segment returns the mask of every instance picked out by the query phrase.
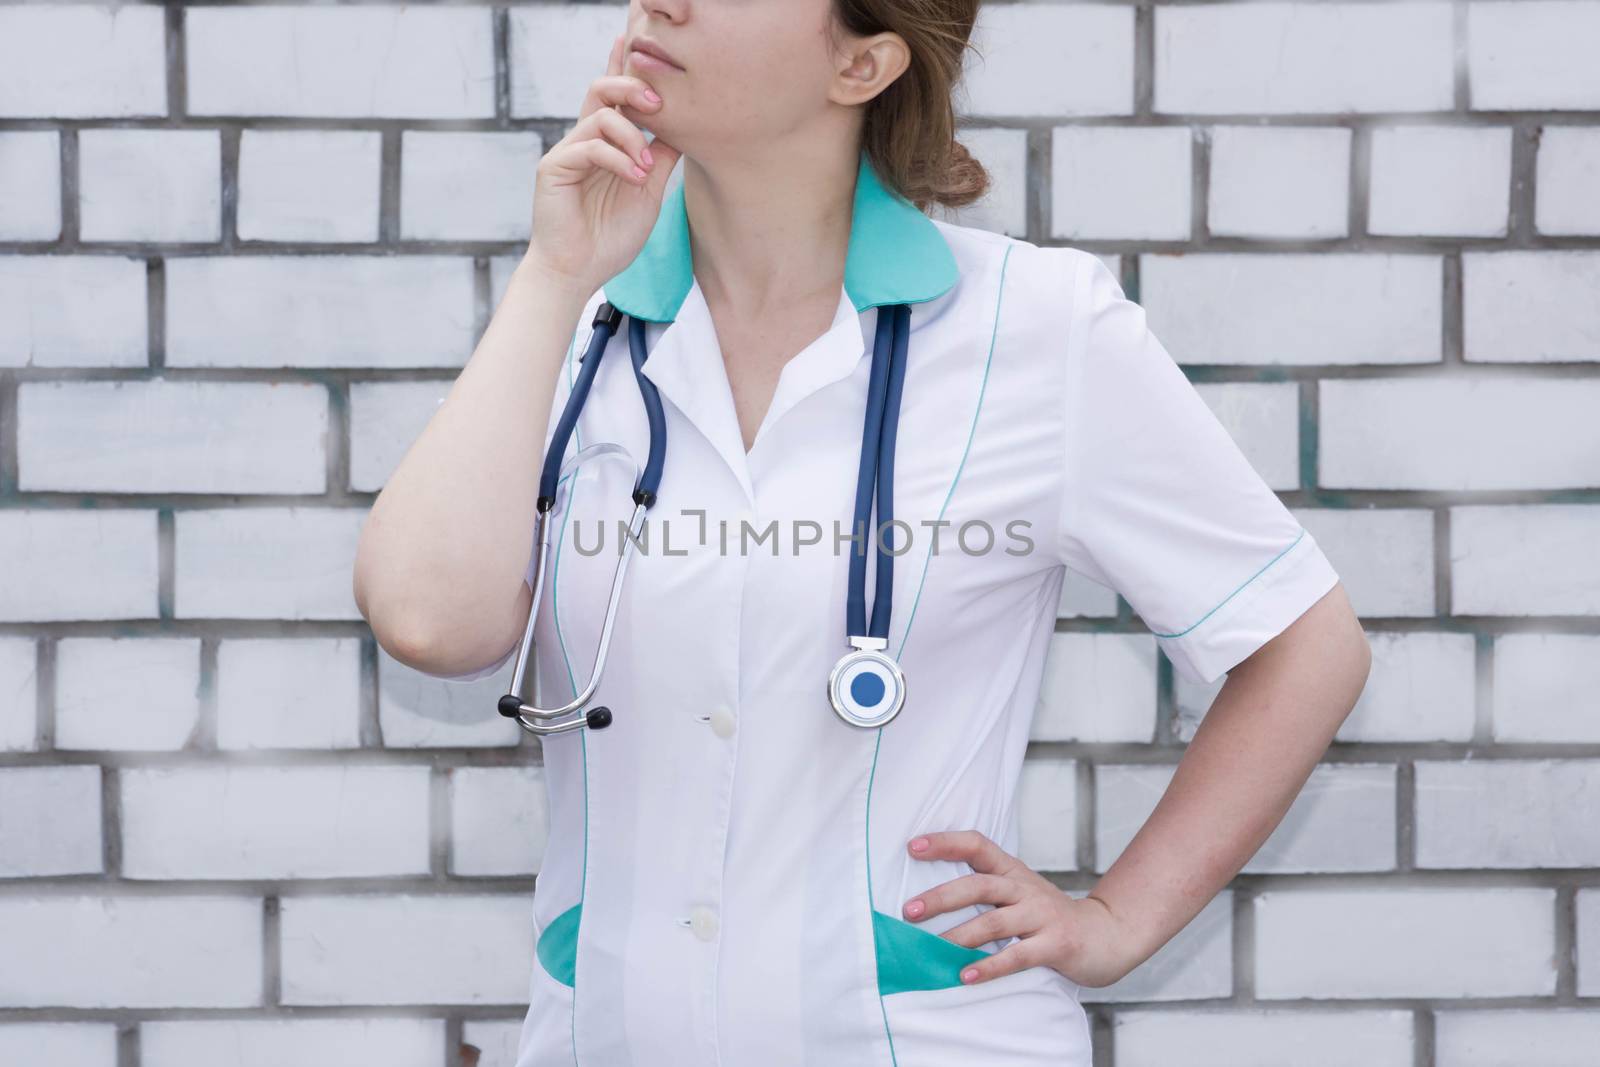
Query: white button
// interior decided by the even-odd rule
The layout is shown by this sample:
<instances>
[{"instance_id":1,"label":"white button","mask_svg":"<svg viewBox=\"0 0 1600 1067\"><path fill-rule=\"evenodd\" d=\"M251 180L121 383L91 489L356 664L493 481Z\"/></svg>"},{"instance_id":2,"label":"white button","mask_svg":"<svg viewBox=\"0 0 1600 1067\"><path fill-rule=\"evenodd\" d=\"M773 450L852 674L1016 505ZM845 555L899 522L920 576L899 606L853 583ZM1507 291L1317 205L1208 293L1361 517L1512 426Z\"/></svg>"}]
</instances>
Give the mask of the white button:
<instances>
[{"instance_id":1,"label":"white button","mask_svg":"<svg viewBox=\"0 0 1600 1067\"><path fill-rule=\"evenodd\" d=\"M695 907L691 913L691 927L698 938L704 941L712 941L717 935L718 921L716 915L712 909L703 905Z\"/></svg>"},{"instance_id":2,"label":"white button","mask_svg":"<svg viewBox=\"0 0 1600 1067\"><path fill-rule=\"evenodd\" d=\"M733 735L735 728L735 719L731 711L724 707L718 707L710 714L709 723L714 733L721 738L727 738Z\"/></svg>"}]
</instances>

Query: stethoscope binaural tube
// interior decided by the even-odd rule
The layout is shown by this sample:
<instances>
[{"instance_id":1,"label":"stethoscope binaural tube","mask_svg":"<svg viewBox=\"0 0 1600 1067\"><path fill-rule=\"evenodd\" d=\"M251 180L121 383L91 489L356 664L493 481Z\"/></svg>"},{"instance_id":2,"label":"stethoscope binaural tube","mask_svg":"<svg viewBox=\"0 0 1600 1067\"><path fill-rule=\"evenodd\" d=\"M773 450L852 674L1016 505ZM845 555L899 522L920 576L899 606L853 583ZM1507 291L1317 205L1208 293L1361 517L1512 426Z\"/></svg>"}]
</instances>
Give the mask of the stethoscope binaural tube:
<instances>
[{"instance_id":1,"label":"stethoscope binaural tube","mask_svg":"<svg viewBox=\"0 0 1600 1067\"><path fill-rule=\"evenodd\" d=\"M584 711L602 675L626 569L639 540L647 510L654 503L663 469L666 431L664 413L656 386L642 372L648 354L644 321L629 316L629 339L633 370L644 402L650 431L650 445L646 465L641 472L632 456L618 443L599 443L579 450L566 464L560 463L608 343L625 316L606 301L597 311L589 347L581 359L583 366L567 400L545 456L536 506L536 561L531 605L509 692L498 698L497 710L533 734L548 735L585 727L603 730L614 718L609 708L602 706ZM634 510L615 570L593 667L582 691L561 707L543 708L521 699L544 584L551 543L551 521L560 483L587 460L614 454L625 458L635 469Z\"/></svg>"}]
</instances>

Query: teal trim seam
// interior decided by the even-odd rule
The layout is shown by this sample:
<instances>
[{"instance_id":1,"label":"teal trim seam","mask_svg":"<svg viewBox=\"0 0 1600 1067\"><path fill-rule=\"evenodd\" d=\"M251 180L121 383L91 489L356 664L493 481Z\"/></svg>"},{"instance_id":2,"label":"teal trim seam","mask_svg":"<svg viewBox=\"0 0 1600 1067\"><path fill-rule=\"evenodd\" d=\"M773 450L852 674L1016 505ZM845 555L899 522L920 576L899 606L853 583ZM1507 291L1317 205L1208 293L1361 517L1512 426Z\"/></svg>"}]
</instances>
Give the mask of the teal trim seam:
<instances>
[{"instance_id":1,"label":"teal trim seam","mask_svg":"<svg viewBox=\"0 0 1600 1067\"><path fill-rule=\"evenodd\" d=\"M1013 244L1008 244L1003 261L998 287L995 315L979 393L968 435L957 471L941 507L939 518L943 519L965 466L981 413L994 351L1003 296L1005 276ZM864 824L864 838L869 906L875 915L879 914L872 905L873 895L871 875L870 810L877 761L881 748L883 727L879 725L869 775ZM925 580L932 553L931 540L910 615L896 651L896 660L900 658L908 641ZM893 1066L898 1067L898 1061L883 999L885 994L879 981L880 1008ZM878 927L874 919L875 938ZM876 970L876 939L874 946Z\"/></svg>"},{"instance_id":2,"label":"teal trim seam","mask_svg":"<svg viewBox=\"0 0 1600 1067\"><path fill-rule=\"evenodd\" d=\"M1198 620L1182 630L1170 633L1160 633L1152 630L1153 637L1162 638L1174 638L1183 636L1197 627L1245 588L1294 547L1304 537L1305 531L1303 528L1293 541L1270 560L1249 578Z\"/></svg>"}]
</instances>

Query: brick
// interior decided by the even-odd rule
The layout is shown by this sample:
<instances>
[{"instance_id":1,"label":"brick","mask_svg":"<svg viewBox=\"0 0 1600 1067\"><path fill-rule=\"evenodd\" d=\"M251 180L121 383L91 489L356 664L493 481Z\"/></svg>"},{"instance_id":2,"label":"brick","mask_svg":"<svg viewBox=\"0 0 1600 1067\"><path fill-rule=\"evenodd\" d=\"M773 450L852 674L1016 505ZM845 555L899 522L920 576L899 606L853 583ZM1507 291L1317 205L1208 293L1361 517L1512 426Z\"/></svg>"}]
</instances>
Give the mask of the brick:
<instances>
[{"instance_id":1,"label":"brick","mask_svg":"<svg viewBox=\"0 0 1600 1067\"><path fill-rule=\"evenodd\" d=\"M1260 238L1323 239L1346 236L1349 229L1351 130L1338 127L1268 127L1223 125L1212 128L1207 229L1212 235Z\"/></svg>"},{"instance_id":2,"label":"brick","mask_svg":"<svg viewBox=\"0 0 1600 1067\"><path fill-rule=\"evenodd\" d=\"M1156 649L1154 639L1147 634L1099 633L1053 633L1044 669L1041 697L1029 737L1038 741L1147 742L1153 740L1156 714Z\"/></svg>"},{"instance_id":3,"label":"brick","mask_svg":"<svg viewBox=\"0 0 1600 1067\"><path fill-rule=\"evenodd\" d=\"M1195 917L1147 960L1119 981L1103 987L1082 987L1079 1000L1084 1004L1213 999L1231 996L1233 989L1233 893L1226 888L1205 905Z\"/></svg>"},{"instance_id":4,"label":"brick","mask_svg":"<svg viewBox=\"0 0 1600 1067\"><path fill-rule=\"evenodd\" d=\"M188 113L195 116L250 115L321 118L487 119L495 116L492 12L486 7L377 6L314 8L293 6L199 7L185 11ZM247 74L293 71L293 77Z\"/></svg>"},{"instance_id":5,"label":"brick","mask_svg":"<svg viewBox=\"0 0 1600 1067\"><path fill-rule=\"evenodd\" d=\"M121 773L124 874L132 879L291 879L420 875L429 873L429 767L417 766L241 767L237 766L125 768Z\"/></svg>"},{"instance_id":6,"label":"brick","mask_svg":"<svg viewBox=\"0 0 1600 1067\"><path fill-rule=\"evenodd\" d=\"M462 1023L462 1041L480 1051L480 1056L477 1067L515 1067L520 1041L522 1019L504 1021L469 1019Z\"/></svg>"},{"instance_id":7,"label":"brick","mask_svg":"<svg viewBox=\"0 0 1600 1067\"><path fill-rule=\"evenodd\" d=\"M1266 3L1244 5L1214 4L1159 7L1155 10L1154 108L1158 113L1296 114L1449 110L1453 105L1452 6L1443 2L1341 3Z\"/></svg>"},{"instance_id":8,"label":"brick","mask_svg":"<svg viewBox=\"0 0 1600 1067\"><path fill-rule=\"evenodd\" d=\"M166 112L166 55L164 10L156 5L8 5L0 8L0 118L114 118L163 116Z\"/></svg>"},{"instance_id":9,"label":"brick","mask_svg":"<svg viewBox=\"0 0 1600 1067\"><path fill-rule=\"evenodd\" d=\"M989 173L990 187L981 199L962 208L947 209L940 205L931 205L929 213L935 218L1024 238L1027 233L1028 194L1027 185L1027 133L1023 130L988 127L958 129L958 139Z\"/></svg>"},{"instance_id":10,"label":"brick","mask_svg":"<svg viewBox=\"0 0 1600 1067\"><path fill-rule=\"evenodd\" d=\"M1461 506L1450 509L1450 552L1452 572L1452 612L1459 615L1600 615L1600 557L1592 549L1600 540L1600 506L1551 504L1518 506Z\"/></svg>"},{"instance_id":11,"label":"brick","mask_svg":"<svg viewBox=\"0 0 1600 1067\"><path fill-rule=\"evenodd\" d=\"M37 683L37 654L34 641L25 637L0 635L0 752L36 750L38 688Z\"/></svg>"},{"instance_id":12,"label":"brick","mask_svg":"<svg viewBox=\"0 0 1600 1067\"><path fill-rule=\"evenodd\" d=\"M80 235L84 241L215 242L221 237L221 136L218 130L162 129L87 129L79 132L79 185Z\"/></svg>"},{"instance_id":13,"label":"brick","mask_svg":"<svg viewBox=\"0 0 1600 1067\"><path fill-rule=\"evenodd\" d=\"M0 367L138 367L148 364L146 293L146 266L142 260L118 256L74 255L0 255L0 326ZM17 8L0 7L0 18ZM82 314L85 307L94 307L94 315Z\"/></svg>"},{"instance_id":14,"label":"brick","mask_svg":"<svg viewBox=\"0 0 1600 1067\"><path fill-rule=\"evenodd\" d=\"M219 642L217 656L217 745L223 749L346 749L360 746L361 642L353 637L333 638L283 638L229 639Z\"/></svg>"},{"instance_id":15,"label":"brick","mask_svg":"<svg viewBox=\"0 0 1600 1067\"><path fill-rule=\"evenodd\" d=\"M17 1022L0 1024L0 1062L11 1064L39 1063L57 1067L117 1067L117 1025L109 1022Z\"/></svg>"},{"instance_id":16,"label":"brick","mask_svg":"<svg viewBox=\"0 0 1600 1067\"><path fill-rule=\"evenodd\" d=\"M1296 365L1436 362L1442 358L1442 271L1440 258L1432 254L1332 253L1199 253L1141 256L1140 303L1147 309L1150 328L1180 364L1279 364Z\"/></svg>"},{"instance_id":17,"label":"brick","mask_svg":"<svg viewBox=\"0 0 1600 1067\"><path fill-rule=\"evenodd\" d=\"M474 270L471 258L445 255L343 256L260 255L236 257L183 257L167 259L167 364L176 367L370 367L391 368L463 366L474 346Z\"/></svg>"},{"instance_id":18,"label":"brick","mask_svg":"<svg viewBox=\"0 0 1600 1067\"><path fill-rule=\"evenodd\" d=\"M1463 742L1473 739L1475 727L1476 659L1474 635L1465 633L1379 632L1367 633L1372 659L1368 680L1359 700L1336 734L1335 741L1354 743L1386 743L1440 741Z\"/></svg>"},{"instance_id":19,"label":"brick","mask_svg":"<svg viewBox=\"0 0 1600 1067\"><path fill-rule=\"evenodd\" d=\"M31 766L0 768L0 878L37 877L100 873L103 869L100 767L99 766Z\"/></svg>"},{"instance_id":20,"label":"brick","mask_svg":"<svg viewBox=\"0 0 1600 1067\"><path fill-rule=\"evenodd\" d=\"M1492 730L1494 741L1579 744L1600 742L1600 703L1595 699L1600 690L1600 635L1521 633L1497 635L1493 641L1493 673Z\"/></svg>"},{"instance_id":21,"label":"brick","mask_svg":"<svg viewBox=\"0 0 1600 1067\"><path fill-rule=\"evenodd\" d=\"M434 1067L446 1061L444 1020L435 1019L367 1018L299 1018L279 1019L151 1020L139 1026L140 1067L192 1067L199 1064L245 1066L249 1064L383 1063L384 1067Z\"/></svg>"},{"instance_id":22,"label":"brick","mask_svg":"<svg viewBox=\"0 0 1600 1067\"><path fill-rule=\"evenodd\" d=\"M1346 1067L1357 1062L1365 1067L1413 1067L1413 1013L1401 1010L1304 1011L1229 1007L1225 1010L1191 1011L1117 1011L1112 1024L1117 1067L1168 1067L1180 1063L1187 1067L1278 1067L1287 1062L1299 1067Z\"/></svg>"},{"instance_id":23,"label":"brick","mask_svg":"<svg viewBox=\"0 0 1600 1067\"><path fill-rule=\"evenodd\" d=\"M1575 959L1577 976L1575 992L1578 996L1589 997L1600 995L1600 888L1578 888L1575 894L1576 934Z\"/></svg>"},{"instance_id":24,"label":"brick","mask_svg":"<svg viewBox=\"0 0 1600 1067\"><path fill-rule=\"evenodd\" d=\"M1274 832L1242 869L1247 874L1383 871L1395 867L1395 767L1384 764L1318 765ZM1096 767L1096 871L1105 871L1124 851L1152 813L1172 778L1174 764L1101 764Z\"/></svg>"},{"instance_id":25,"label":"brick","mask_svg":"<svg viewBox=\"0 0 1600 1067\"><path fill-rule=\"evenodd\" d=\"M1427 616L1435 614L1433 533L1434 513L1424 509L1396 508L1376 509L1292 508L1292 512L1324 549L1344 585L1357 614L1366 618Z\"/></svg>"},{"instance_id":26,"label":"brick","mask_svg":"<svg viewBox=\"0 0 1600 1067\"><path fill-rule=\"evenodd\" d=\"M0 958L30 960L28 968L0 968L0 1008L244 1008L262 1004L262 900L249 896L159 896L76 895L33 898L0 895Z\"/></svg>"},{"instance_id":27,"label":"brick","mask_svg":"<svg viewBox=\"0 0 1600 1067\"><path fill-rule=\"evenodd\" d=\"M1543 1067L1584 1067L1585 1059L1592 1059L1592 1050L1600 1047L1600 1012L1590 1008L1516 1008L1501 1010L1434 1009L1435 1061L1440 1067L1496 1067L1503 1064L1539 1064Z\"/></svg>"},{"instance_id":28,"label":"brick","mask_svg":"<svg viewBox=\"0 0 1600 1067\"><path fill-rule=\"evenodd\" d=\"M180 510L175 519L175 552L174 613L178 618L360 619L352 590L353 566L360 529L366 514L365 508L311 507L259 508Z\"/></svg>"},{"instance_id":29,"label":"brick","mask_svg":"<svg viewBox=\"0 0 1600 1067\"><path fill-rule=\"evenodd\" d=\"M450 772L451 820L451 874L461 876L514 875L536 874L540 868L549 833L549 814L543 768L529 767L460 767Z\"/></svg>"},{"instance_id":30,"label":"brick","mask_svg":"<svg viewBox=\"0 0 1600 1067\"><path fill-rule=\"evenodd\" d=\"M1292 490L1300 487L1299 387L1295 383L1221 382L1195 384L1195 389L1228 432L1259 476L1274 490Z\"/></svg>"},{"instance_id":31,"label":"brick","mask_svg":"<svg viewBox=\"0 0 1600 1067\"><path fill-rule=\"evenodd\" d=\"M1600 802L1600 760L1504 760L1482 759L1469 762L1416 761L1416 863L1419 868L1575 868L1600 866L1600 825L1591 816Z\"/></svg>"},{"instance_id":32,"label":"brick","mask_svg":"<svg viewBox=\"0 0 1600 1067\"><path fill-rule=\"evenodd\" d=\"M1470 361L1511 362L1600 361L1600 302L1592 298L1600 283L1600 250L1463 252L1462 256L1464 358Z\"/></svg>"},{"instance_id":33,"label":"brick","mask_svg":"<svg viewBox=\"0 0 1600 1067\"><path fill-rule=\"evenodd\" d=\"M604 72L604 59L609 53L613 38L627 31L628 21L626 10L608 5L539 4L514 6L508 11L507 33L509 54L510 112L513 118L576 118L589 85Z\"/></svg>"},{"instance_id":34,"label":"brick","mask_svg":"<svg viewBox=\"0 0 1600 1067\"><path fill-rule=\"evenodd\" d=\"M373 242L379 238L380 180L382 134L375 130L272 130L244 129L239 141L237 234L243 240L307 242Z\"/></svg>"},{"instance_id":35,"label":"brick","mask_svg":"<svg viewBox=\"0 0 1600 1067\"><path fill-rule=\"evenodd\" d=\"M1060 238L1099 239L1184 240L1192 235L1191 165L1193 135L1187 127L1137 127L1085 126L1056 128L1052 131L1051 192L1051 236Z\"/></svg>"},{"instance_id":36,"label":"brick","mask_svg":"<svg viewBox=\"0 0 1600 1067\"><path fill-rule=\"evenodd\" d=\"M525 893L491 895L295 896L282 900L282 1002L288 1005L525 1004L534 947L529 905Z\"/></svg>"},{"instance_id":37,"label":"brick","mask_svg":"<svg viewBox=\"0 0 1600 1067\"><path fill-rule=\"evenodd\" d=\"M1486 128L1403 126L1375 129L1372 134L1369 233L1395 235L1504 237L1508 232L1512 143L1510 128Z\"/></svg>"},{"instance_id":38,"label":"brick","mask_svg":"<svg viewBox=\"0 0 1600 1067\"><path fill-rule=\"evenodd\" d=\"M54 130L0 130L0 241L54 241L60 237L62 229L60 134Z\"/></svg>"},{"instance_id":39,"label":"brick","mask_svg":"<svg viewBox=\"0 0 1600 1067\"><path fill-rule=\"evenodd\" d=\"M323 493L326 487L329 394L322 384L306 382L212 382L160 379L137 381L27 382L18 387L18 487L25 490L133 493Z\"/></svg>"},{"instance_id":40,"label":"brick","mask_svg":"<svg viewBox=\"0 0 1600 1067\"><path fill-rule=\"evenodd\" d=\"M384 746L392 748L463 747L503 747L519 745L523 731L514 721L499 715L495 705L507 690L514 667L509 660L504 668L473 682L453 682L422 674L394 659L380 648L378 654L379 716Z\"/></svg>"},{"instance_id":41,"label":"brick","mask_svg":"<svg viewBox=\"0 0 1600 1067\"><path fill-rule=\"evenodd\" d=\"M1590 0L1515 0L1511 2L1474 2L1467 5L1466 35L1470 101L1474 110L1515 110L1600 109L1600 70L1594 62L1594 42L1600 39L1600 4Z\"/></svg>"},{"instance_id":42,"label":"brick","mask_svg":"<svg viewBox=\"0 0 1600 1067\"><path fill-rule=\"evenodd\" d=\"M1036 871L1071 871L1077 869L1076 848L1077 807L1076 802L1077 763L1073 760L1037 757L1024 760L1020 776L1017 799L1019 834L1017 857Z\"/></svg>"},{"instance_id":43,"label":"brick","mask_svg":"<svg viewBox=\"0 0 1600 1067\"><path fill-rule=\"evenodd\" d=\"M964 54L962 86L958 89L957 110L960 115L978 117L1050 117L1132 114L1133 109L1134 11L1123 5L1021 3L982 5L970 40L977 58Z\"/></svg>"},{"instance_id":44,"label":"brick","mask_svg":"<svg viewBox=\"0 0 1600 1067\"><path fill-rule=\"evenodd\" d=\"M1281 890L1263 893L1254 900L1257 998L1265 1000L1304 998L1337 999L1551 996L1556 990L1555 893L1553 889L1494 886L1470 887Z\"/></svg>"},{"instance_id":45,"label":"brick","mask_svg":"<svg viewBox=\"0 0 1600 1067\"><path fill-rule=\"evenodd\" d=\"M1319 383L1319 483L1322 487L1467 491L1510 489L1556 489L1600 487L1600 424L1592 416L1600 407L1600 379L1509 379L1503 376L1473 373L1442 378L1331 379Z\"/></svg>"},{"instance_id":46,"label":"brick","mask_svg":"<svg viewBox=\"0 0 1600 1067\"><path fill-rule=\"evenodd\" d=\"M200 702L199 697L200 642L199 638L147 636L139 637L66 637L57 642L56 748L68 750L178 751L190 742L198 726Z\"/></svg>"},{"instance_id":47,"label":"brick","mask_svg":"<svg viewBox=\"0 0 1600 1067\"><path fill-rule=\"evenodd\" d=\"M157 614L157 522L154 510L112 509L85 511L16 508L0 510L0 559L28 559L30 566L0 568L0 622L151 618Z\"/></svg>"},{"instance_id":48,"label":"brick","mask_svg":"<svg viewBox=\"0 0 1600 1067\"><path fill-rule=\"evenodd\" d=\"M526 240L530 237L535 171L543 151L543 141L535 132L439 131L407 130L402 136L400 219L402 237L411 240Z\"/></svg>"},{"instance_id":49,"label":"brick","mask_svg":"<svg viewBox=\"0 0 1600 1067\"><path fill-rule=\"evenodd\" d=\"M353 382L350 387L350 489L360 492L375 492L380 490L450 391L452 381L439 380L414 382Z\"/></svg>"},{"instance_id":50,"label":"brick","mask_svg":"<svg viewBox=\"0 0 1600 1067\"><path fill-rule=\"evenodd\" d=\"M1600 199L1593 196L1593 190L1600 186L1600 127L1544 126L1537 149L1535 227L1541 234L1587 236L1600 235Z\"/></svg>"}]
</instances>

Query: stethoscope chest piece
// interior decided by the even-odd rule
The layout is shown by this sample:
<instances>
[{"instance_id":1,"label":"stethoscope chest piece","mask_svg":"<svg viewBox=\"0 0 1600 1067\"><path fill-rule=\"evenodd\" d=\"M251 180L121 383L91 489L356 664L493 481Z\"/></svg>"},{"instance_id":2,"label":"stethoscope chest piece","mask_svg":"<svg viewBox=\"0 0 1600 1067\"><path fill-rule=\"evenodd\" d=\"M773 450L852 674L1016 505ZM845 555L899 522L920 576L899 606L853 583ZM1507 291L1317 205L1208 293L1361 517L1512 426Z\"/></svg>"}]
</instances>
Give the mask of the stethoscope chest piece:
<instances>
[{"instance_id":1,"label":"stethoscope chest piece","mask_svg":"<svg viewBox=\"0 0 1600 1067\"><path fill-rule=\"evenodd\" d=\"M894 659L881 650L858 647L843 655L830 672L828 683L828 697L835 712L845 723L862 728L875 728L885 725L897 716L904 704L906 691L905 677Z\"/></svg>"}]
</instances>

